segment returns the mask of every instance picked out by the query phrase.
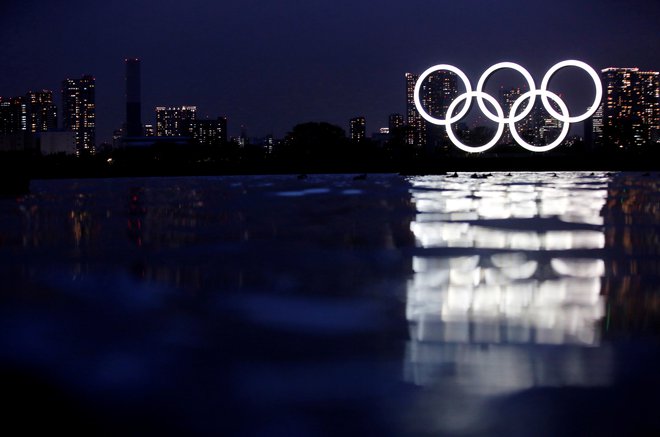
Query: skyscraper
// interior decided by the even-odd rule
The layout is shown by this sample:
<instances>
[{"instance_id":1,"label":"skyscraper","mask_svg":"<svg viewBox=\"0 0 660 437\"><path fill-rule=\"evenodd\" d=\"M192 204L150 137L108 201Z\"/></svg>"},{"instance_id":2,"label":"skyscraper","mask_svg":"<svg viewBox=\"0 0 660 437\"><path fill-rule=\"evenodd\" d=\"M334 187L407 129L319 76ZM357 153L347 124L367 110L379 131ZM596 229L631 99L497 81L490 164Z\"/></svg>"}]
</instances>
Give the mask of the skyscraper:
<instances>
[{"instance_id":1,"label":"skyscraper","mask_svg":"<svg viewBox=\"0 0 660 437\"><path fill-rule=\"evenodd\" d=\"M649 145L660 140L660 73L652 71L641 71L637 68L607 68L600 71L606 92L603 108L603 130L604 142L608 145L619 148Z\"/></svg>"},{"instance_id":2,"label":"skyscraper","mask_svg":"<svg viewBox=\"0 0 660 437\"><path fill-rule=\"evenodd\" d=\"M422 102L428 113L433 116L439 118L443 118L447 116L448 108L458 95L457 80L457 75L452 72L444 70L435 72L429 76L422 85L420 93ZM445 145L449 142L445 127L427 123L427 136L426 141L427 145L434 147Z\"/></svg>"},{"instance_id":3,"label":"skyscraper","mask_svg":"<svg viewBox=\"0 0 660 437\"><path fill-rule=\"evenodd\" d=\"M412 73L405 73L406 85L406 123L408 127L406 135L406 144L411 145L421 145L425 144L426 136L426 123L417 110L414 99L414 89L419 76Z\"/></svg>"},{"instance_id":4,"label":"skyscraper","mask_svg":"<svg viewBox=\"0 0 660 437\"><path fill-rule=\"evenodd\" d=\"M191 122L196 119L196 106L183 106L179 107L157 107L156 111L157 127L156 125L157 136L176 137L191 136L190 130Z\"/></svg>"},{"instance_id":5,"label":"skyscraper","mask_svg":"<svg viewBox=\"0 0 660 437\"><path fill-rule=\"evenodd\" d=\"M349 133L351 141L358 142L364 141L366 137L366 121L365 117L360 116L350 119L349 124Z\"/></svg>"},{"instance_id":6,"label":"skyscraper","mask_svg":"<svg viewBox=\"0 0 660 437\"><path fill-rule=\"evenodd\" d=\"M141 83L140 60L135 58L125 59L126 73L126 135L130 137L138 137L143 135L143 131L141 117Z\"/></svg>"},{"instance_id":7,"label":"skyscraper","mask_svg":"<svg viewBox=\"0 0 660 437\"><path fill-rule=\"evenodd\" d=\"M458 95L457 78L455 73L447 71L437 71L428 76L424 81L420 90L420 101L427 113L433 117L444 118L450 105ZM411 73L406 73L406 108L407 124L409 128L406 141L409 144L440 146L447 138L446 131L443 127L431 124L422 118L415 105L414 98L414 89L419 76Z\"/></svg>"},{"instance_id":8,"label":"skyscraper","mask_svg":"<svg viewBox=\"0 0 660 437\"><path fill-rule=\"evenodd\" d=\"M23 132L27 131L27 106L23 97L18 97L6 98L0 97L0 135L5 135Z\"/></svg>"},{"instance_id":9,"label":"skyscraper","mask_svg":"<svg viewBox=\"0 0 660 437\"><path fill-rule=\"evenodd\" d=\"M64 130L75 132L78 153L85 152L90 153L94 153L95 145L95 78L89 75L85 75L78 79L67 79L62 82L62 97L63 109L62 114Z\"/></svg>"},{"instance_id":10,"label":"skyscraper","mask_svg":"<svg viewBox=\"0 0 660 437\"><path fill-rule=\"evenodd\" d=\"M25 100L26 104L27 126L27 131L31 133L51 131L57 129L57 108L53 101L53 95L52 91L46 90L35 92L27 92Z\"/></svg>"}]
</instances>

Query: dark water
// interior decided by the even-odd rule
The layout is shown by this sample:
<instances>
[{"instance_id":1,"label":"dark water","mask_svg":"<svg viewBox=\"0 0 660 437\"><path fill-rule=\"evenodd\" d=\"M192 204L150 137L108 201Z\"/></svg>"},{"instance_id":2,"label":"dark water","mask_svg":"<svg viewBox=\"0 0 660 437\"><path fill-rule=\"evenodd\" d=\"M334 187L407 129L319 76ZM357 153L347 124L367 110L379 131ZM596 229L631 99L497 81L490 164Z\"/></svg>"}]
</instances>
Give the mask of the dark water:
<instances>
[{"instance_id":1,"label":"dark water","mask_svg":"<svg viewBox=\"0 0 660 437\"><path fill-rule=\"evenodd\" d=\"M0 269L2 276L0 359L7 420L21 425L26 431L63 429L93 433L150 433L268 435L628 435L660 432L660 343L660 178L638 174L540 173L501 174L485 179L378 175L355 181L351 175L311 176L303 181L290 176L168 178L32 181L30 196L0 199Z\"/></svg>"}]
</instances>

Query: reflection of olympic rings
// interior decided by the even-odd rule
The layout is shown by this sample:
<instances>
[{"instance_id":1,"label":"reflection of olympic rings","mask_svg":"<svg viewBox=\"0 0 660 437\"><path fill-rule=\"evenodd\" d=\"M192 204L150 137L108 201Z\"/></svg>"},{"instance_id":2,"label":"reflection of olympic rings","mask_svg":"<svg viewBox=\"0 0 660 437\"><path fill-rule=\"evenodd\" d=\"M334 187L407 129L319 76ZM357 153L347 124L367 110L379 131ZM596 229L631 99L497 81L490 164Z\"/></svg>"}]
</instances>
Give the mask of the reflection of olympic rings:
<instances>
[{"instance_id":1,"label":"reflection of olympic rings","mask_svg":"<svg viewBox=\"0 0 660 437\"><path fill-rule=\"evenodd\" d=\"M513 139L520 145L526 149L535 152L544 152L555 148L566 138L571 123L583 121L592 116L596 111L601 101L603 93L601 82L596 71L584 62L575 60L566 60L558 63L549 69L542 80L540 89L536 89L535 83L529 72L520 65L510 62L501 62L490 67L482 74L474 91L467 76L458 68L447 64L442 64L431 67L422 73L417 80L414 91L415 106L422 117L429 122L436 125L446 126L448 137L456 147L468 152L482 152L491 148L497 143L503 134L504 126L508 124ZM589 74L595 85L595 96L593 104L585 113L578 116L570 116L568 108L561 98L554 93L548 90L548 85L553 75L560 69L571 66L583 69ZM455 99L449 106L445 119L435 118L424 109L420 99L420 94L423 81L437 71L449 71L456 74L464 84L466 92ZM529 144L521 138L516 129L515 124L529 115L533 108L536 101L536 96L540 96L544 107L549 114L563 124L560 134L552 143L541 146L536 146ZM453 131L451 125L462 119L469 111L473 97L477 100L478 106L488 119L498 123L498 128L493 139L483 146L468 146L460 142ZM527 82L530 91L523 94L513 103L509 115L505 117L503 110L498 101L482 90L488 78L499 69L511 69L521 73ZM453 115L459 103L463 100L467 101L458 114ZM516 114L520 106L525 100L530 100L523 112ZM485 98L495 109L496 114L492 113L484 103ZM562 113L556 111L550 103L549 99L554 101Z\"/></svg>"}]
</instances>

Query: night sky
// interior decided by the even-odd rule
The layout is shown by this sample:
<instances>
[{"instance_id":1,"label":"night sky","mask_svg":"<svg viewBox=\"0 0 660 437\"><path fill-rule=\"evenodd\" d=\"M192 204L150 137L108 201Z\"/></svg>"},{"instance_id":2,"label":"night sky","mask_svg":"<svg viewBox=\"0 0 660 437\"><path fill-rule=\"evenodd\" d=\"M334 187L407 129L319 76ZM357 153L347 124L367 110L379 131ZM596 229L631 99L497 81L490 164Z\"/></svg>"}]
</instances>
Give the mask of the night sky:
<instances>
[{"instance_id":1,"label":"night sky","mask_svg":"<svg viewBox=\"0 0 660 437\"><path fill-rule=\"evenodd\" d=\"M475 86L481 72L497 61L511 60L526 66L539 84L545 71L557 61L572 58L583 60L598 69L610 66L637 66L644 69L660 70L660 1L567 0L545 1L521 0L384 0L379 2L358 0L184 0L122 0L104 1L0 0L0 96L23 95L27 90L50 89L56 92L59 105L61 80L89 73L97 78L97 142L107 141L124 120L124 57L139 57L142 61L143 123L155 123L154 106L197 105L199 117L227 115L230 135L236 135L244 124L251 138L271 133L280 138L297 123L307 121L329 121L347 129L349 117L366 115L368 134L387 124L389 113L405 111L404 72L419 72L436 63L451 63L464 70ZM587 104L592 96L588 78L578 70L559 73L554 89L565 81L578 89L566 101L570 107ZM508 80L504 72L493 77L494 82Z\"/></svg>"}]
</instances>

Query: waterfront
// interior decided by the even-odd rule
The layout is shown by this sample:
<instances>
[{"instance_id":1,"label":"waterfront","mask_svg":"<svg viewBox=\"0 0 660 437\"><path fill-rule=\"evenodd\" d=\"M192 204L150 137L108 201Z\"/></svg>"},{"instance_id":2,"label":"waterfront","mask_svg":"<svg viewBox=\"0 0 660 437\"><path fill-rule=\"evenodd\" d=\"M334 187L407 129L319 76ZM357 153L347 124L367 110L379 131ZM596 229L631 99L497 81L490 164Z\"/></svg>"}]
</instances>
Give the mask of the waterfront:
<instances>
[{"instance_id":1,"label":"waterfront","mask_svg":"<svg viewBox=\"0 0 660 437\"><path fill-rule=\"evenodd\" d=\"M655 174L568 172L497 174L481 180L469 177L372 175L358 181L351 175L273 176L32 180L30 195L0 199L0 251L3 285L1 359L15 418L36 412L50 418L47 423L26 422L28 427L67 426L82 430L290 435L365 434L518 435L643 432L660 430L654 411L659 405L657 390L660 266L660 180Z\"/></svg>"}]
</instances>

